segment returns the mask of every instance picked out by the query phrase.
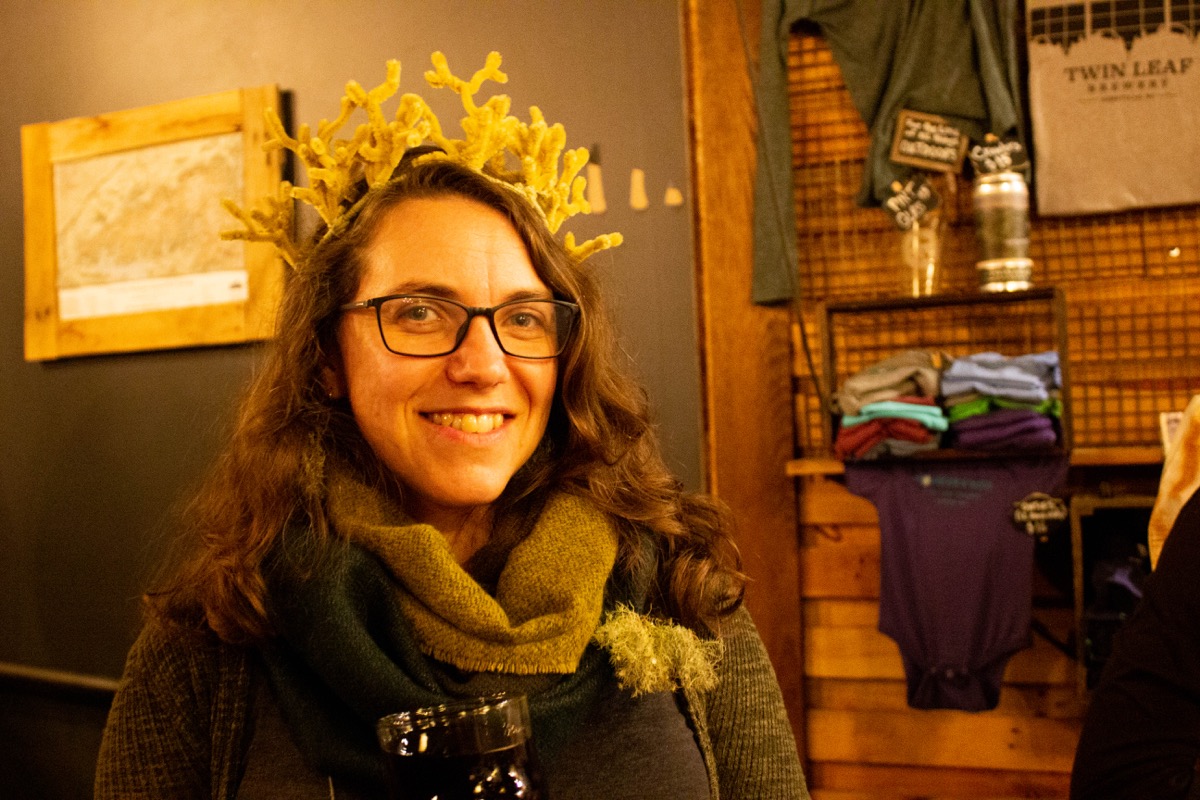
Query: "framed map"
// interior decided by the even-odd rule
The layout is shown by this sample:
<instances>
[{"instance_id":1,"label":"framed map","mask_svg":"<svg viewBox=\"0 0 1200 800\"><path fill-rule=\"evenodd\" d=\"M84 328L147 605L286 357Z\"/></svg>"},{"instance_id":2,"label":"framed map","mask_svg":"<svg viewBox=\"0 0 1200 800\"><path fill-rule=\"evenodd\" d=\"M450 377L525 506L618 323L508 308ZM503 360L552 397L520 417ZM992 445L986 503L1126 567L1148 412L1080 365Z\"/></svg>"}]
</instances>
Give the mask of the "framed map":
<instances>
[{"instance_id":1,"label":"framed map","mask_svg":"<svg viewBox=\"0 0 1200 800\"><path fill-rule=\"evenodd\" d=\"M248 208L256 198L275 192L281 177L280 152L263 153L264 108L279 109L279 92L274 85L221 93L137 109L22 127L22 144L25 214L25 358L32 361L85 355L243 342L270 337L284 269L270 244L221 241L219 231L238 227L220 204L227 197Z\"/></svg>"}]
</instances>

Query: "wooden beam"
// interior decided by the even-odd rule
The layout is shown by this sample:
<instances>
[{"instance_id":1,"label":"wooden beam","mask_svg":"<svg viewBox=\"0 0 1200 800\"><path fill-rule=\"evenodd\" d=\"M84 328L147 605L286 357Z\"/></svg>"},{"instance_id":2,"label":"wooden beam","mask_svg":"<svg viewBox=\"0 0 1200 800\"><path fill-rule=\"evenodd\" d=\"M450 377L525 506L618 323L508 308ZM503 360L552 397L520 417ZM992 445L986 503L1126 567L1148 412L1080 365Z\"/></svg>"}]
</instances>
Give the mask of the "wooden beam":
<instances>
[{"instance_id":1,"label":"wooden beam","mask_svg":"<svg viewBox=\"0 0 1200 800\"><path fill-rule=\"evenodd\" d=\"M927 713L907 706L904 680L872 679L859 680L813 678L806 681L806 699L811 709L834 710L852 712L903 712L918 717ZM1070 721L1073 725L1080 725L1086 708L1086 700L1078 695L1073 685L1066 684L1050 685L1004 682L995 714L1003 716L1051 718Z\"/></svg>"},{"instance_id":2,"label":"wooden beam","mask_svg":"<svg viewBox=\"0 0 1200 800\"><path fill-rule=\"evenodd\" d=\"M1077 721L996 714L974 714L958 711L927 711L921 714L885 712L854 712L813 709L809 711L810 757L813 761L828 761L858 764L901 765L1062 773L1070 773L1079 727Z\"/></svg>"},{"instance_id":3,"label":"wooden beam","mask_svg":"<svg viewBox=\"0 0 1200 800\"><path fill-rule=\"evenodd\" d=\"M872 628L852 627L811 627L805 633L805 672L810 678L903 680L904 670L898 647L892 639ZM1015 653L1008 662L1005 672L1005 680L1023 684L1070 686L1075 682L1075 662L1041 637L1033 637L1030 646Z\"/></svg>"},{"instance_id":4,"label":"wooden beam","mask_svg":"<svg viewBox=\"0 0 1200 800\"><path fill-rule=\"evenodd\" d=\"M935 798L954 798L958 800L994 800L998 798L1065 798L1069 791L1069 777L1063 773L966 769L860 765L818 762L812 765L812 782L826 788L830 792L857 792L854 796L875 799L908 797ZM819 795L814 791L814 800L820 796L837 797L833 794Z\"/></svg>"},{"instance_id":5,"label":"wooden beam","mask_svg":"<svg viewBox=\"0 0 1200 800\"><path fill-rule=\"evenodd\" d=\"M730 506L736 517L745 568L752 579L746 599L777 672L801 751L803 747L802 642L795 489L785 470L794 442L791 383L790 322L787 308L766 308L751 304L751 275L755 108L746 44L758 42L758 12L754 4L717 0L688 0L685 6L685 36L695 204L697 287L702 351L705 473L709 490Z\"/></svg>"}]
</instances>

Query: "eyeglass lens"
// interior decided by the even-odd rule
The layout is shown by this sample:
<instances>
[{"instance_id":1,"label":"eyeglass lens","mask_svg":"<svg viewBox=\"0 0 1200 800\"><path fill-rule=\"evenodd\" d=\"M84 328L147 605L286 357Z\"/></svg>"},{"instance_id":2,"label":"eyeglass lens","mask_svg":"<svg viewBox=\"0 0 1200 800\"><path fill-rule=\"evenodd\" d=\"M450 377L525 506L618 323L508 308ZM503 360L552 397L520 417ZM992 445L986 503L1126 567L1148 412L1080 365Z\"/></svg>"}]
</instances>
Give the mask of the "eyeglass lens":
<instances>
[{"instance_id":1,"label":"eyeglass lens","mask_svg":"<svg viewBox=\"0 0 1200 800\"><path fill-rule=\"evenodd\" d=\"M415 296L400 296L384 300L378 307L378 318L385 345L389 350L402 355L425 356L442 355L453 351L465 336L470 316L466 308L456 303L438 298ZM493 307L491 315L492 328L503 351L510 355L529 358L550 358L561 353L573 321L574 308L549 300L515 300Z\"/></svg>"}]
</instances>

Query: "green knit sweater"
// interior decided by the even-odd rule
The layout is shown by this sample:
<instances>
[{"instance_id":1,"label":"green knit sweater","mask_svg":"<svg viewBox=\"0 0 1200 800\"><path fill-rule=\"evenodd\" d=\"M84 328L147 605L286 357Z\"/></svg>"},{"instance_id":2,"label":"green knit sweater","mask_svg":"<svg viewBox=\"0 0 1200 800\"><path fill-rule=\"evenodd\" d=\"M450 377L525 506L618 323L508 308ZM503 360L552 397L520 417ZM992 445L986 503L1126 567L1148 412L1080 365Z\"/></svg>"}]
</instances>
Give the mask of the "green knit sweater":
<instances>
[{"instance_id":1,"label":"green knit sweater","mask_svg":"<svg viewBox=\"0 0 1200 800\"><path fill-rule=\"evenodd\" d=\"M236 800L252 733L251 717L256 661L250 652L209 639L180 636L153 625L146 628L131 651L104 736L97 768L95 798L206 798ZM748 614L742 609L723 625L724 656L718 667L719 686L708 694L689 693L685 705L709 773L712 798L724 800L805 800L809 797L775 675Z\"/></svg>"}]
</instances>

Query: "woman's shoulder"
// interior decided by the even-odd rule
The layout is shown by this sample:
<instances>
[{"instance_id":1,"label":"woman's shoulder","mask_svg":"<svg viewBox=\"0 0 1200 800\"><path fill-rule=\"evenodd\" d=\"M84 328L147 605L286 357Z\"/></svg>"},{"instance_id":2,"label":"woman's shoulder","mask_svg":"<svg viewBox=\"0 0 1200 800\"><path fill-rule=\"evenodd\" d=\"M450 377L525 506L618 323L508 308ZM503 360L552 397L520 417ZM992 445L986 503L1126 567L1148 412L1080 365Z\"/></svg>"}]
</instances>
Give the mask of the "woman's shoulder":
<instances>
[{"instance_id":1,"label":"woman's shoulder","mask_svg":"<svg viewBox=\"0 0 1200 800\"><path fill-rule=\"evenodd\" d=\"M745 605L739 603L735 610L720 619L716 632L718 638L721 642L724 655L722 662L726 670L744 668L750 665L760 666L764 663L769 666L765 649L752 618Z\"/></svg>"},{"instance_id":2,"label":"woman's shoulder","mask_svg":"<svg viewBox=\"0 0 1200 800\"><path fill-rule=\"evenodd\" d=\"M96 797L179 796L184 787L194 787L196 792L187 796L209 795L209 781L228 782L239 764L239 748L251 699L252 674L246 649L222 642L211 631L149 619L130 649L123 675L112 704L97 760Z\"/></svg>"},{"instance_id":3,"label":"woman's shoulder","mask_svg":"<svg viewBox=\"0 0 1200 800\"><path fill-rule=\"evenodd\" d=\"M788 799L809 798L793 733L774 670L748 610L740 605L735 611L720 620L718 635L723 647L723 656L718 665L718 682L715 688L705 694L700 708L719 776L721 797Z\"/></svg>"},{"instance_id":4,"label":"woman's shoulder","mask_svg":"<svg viewBox=\"0 0 1200 800\"><path fill-rule=\"evenodd\" d=\"M142 680L178 686L185 685L210 684L247 669L248 648L222 641L211 629L201 623L150 617L144 625L131 648L126 662L125 681L136 676Z\"/></svg>"},{"instance_id":5,"label":"woman's shoulder","mask_svg":"<svg viewBox=\"0 0 1200 800\"><path fill-rule=\"evenodd\" d=\"M705 701L711 714L720 717L728 715L738 717L746 715L784 715L782 697L773 665L748 610L742 604L732 613L722 618L717 632L721 647L721 657L717 665L717 684L706 694Z\"/></svg>"}]
</instances>

